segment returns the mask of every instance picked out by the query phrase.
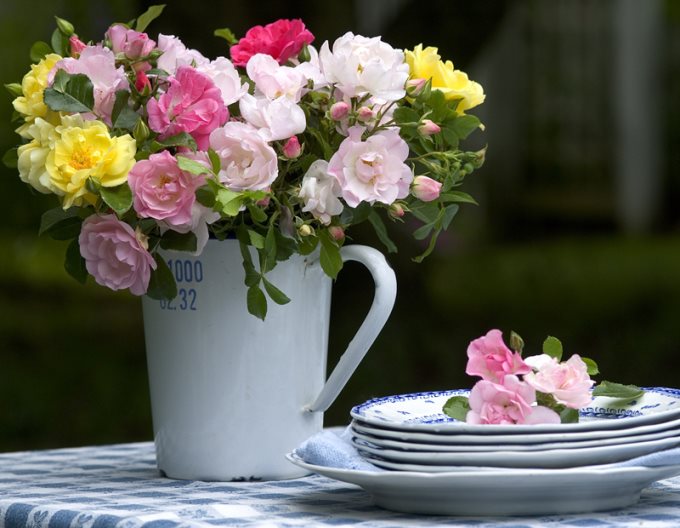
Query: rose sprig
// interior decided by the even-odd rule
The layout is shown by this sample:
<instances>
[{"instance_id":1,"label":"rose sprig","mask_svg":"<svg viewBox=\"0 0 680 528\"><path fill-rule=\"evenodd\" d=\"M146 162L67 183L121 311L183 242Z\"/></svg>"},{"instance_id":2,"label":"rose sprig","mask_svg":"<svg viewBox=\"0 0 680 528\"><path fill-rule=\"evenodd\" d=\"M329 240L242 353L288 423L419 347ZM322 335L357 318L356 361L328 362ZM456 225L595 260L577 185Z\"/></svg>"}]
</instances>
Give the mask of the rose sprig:
<instances>
[{"instance_id":1,"label":"rose sprig","mask_svg":"<svg viewBox=\"0 0 680 528\"><path fill-rule=\"evenodd\" d=\"M639 387L603 381L596 386L591 377L599 373L598 366L593 360L575 354L563 362L563 347L559 339L549 336L543 343L542 354L523 358L524 341L517 333L511 332L510 349L504 343L501 331L495 329L472 341L467 349L468 361L465 373L483 378L472 387L469 397L457 396L450 398L443 407L443 412L454 419L472 424L509 424L574 423L579 422L579 410L589 405L595 396L604 396L626 401L634 400L642 396L643 392Z\"/></svg>"},{"instance_id":2,"label":"rose sprig","mask_svg":"<svg viewBox=\"0 0 680 528\"><path fill-rule=\"evenodd\" d=\"M473 153L459 147L473 131L484 128L476 117L465 112L484 102L483 88L438 55L436 48L419 45L412 50L397 50L381 40L348 33L315 49L314 37L301 20L281 20L253 28L238 40L227 28L214 32L229 43L229 56L210 60L175 37L161 34L154 39L145 32L164 6L154 6L131 23L111 25L100 41L83 41L69 22L58 17L50 43L38 42L31 49L32 68L20 82L6 86L14 98L15 118L23 143L4 157L5 162L18 168L20 178L39 192L56 196L59 205L43 214L40 232L69 242L64 263L68 272L83 283L91 275L100 285L166 300L178 294L175 280L164 259L162 249L200 253L208 238L238 238L241 248L249 312L264 319L268 300L284 305L290 299L266 278L271 269L294 254L318 253L323 271L334 279L343 265L339 252L353 226L368 221L388 252L398 251L386 225L412 216L421 222L412 235L426 244L416 262L433 252L438 235L450 226L461 204L476 202L459 187L484 161L485 149Z\"/></svg>"}]
</instances>

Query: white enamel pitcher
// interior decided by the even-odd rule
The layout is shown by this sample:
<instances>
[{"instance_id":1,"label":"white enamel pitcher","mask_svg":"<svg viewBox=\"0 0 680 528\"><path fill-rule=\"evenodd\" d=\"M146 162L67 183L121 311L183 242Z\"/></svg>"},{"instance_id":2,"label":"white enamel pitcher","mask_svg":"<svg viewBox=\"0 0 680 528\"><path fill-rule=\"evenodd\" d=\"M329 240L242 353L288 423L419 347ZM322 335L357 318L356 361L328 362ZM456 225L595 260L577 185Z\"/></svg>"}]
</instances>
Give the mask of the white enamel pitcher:
<instances>
[{"instance_id":1,"label":"white enamel pitcher","mask_svg":"<svg viewBox=\"0 0 680 528\"><path fill-rule=\"evenodd\" d=\"M368 268L375 282L374 300L366 318L326 382L326 361L330 314L331 280L322 271L317 257L296 255L278 265L266 277L292 299L287 305L280 306L269 300L266 320L262 321L247 312L242 258L237 240L210 240L199 257L179 252L168 252L164 255L177 281L179 295L169 303L143 297L143 312L155 442L158 468L168 477L197 480L273 480L299 477L307 473L283 458L304 440L322 429L324 412L335 399L383 327L392 309L396 294L396 277L380 252L370 247L353 245L341 248L342 259L360 262Z\"/></svg>"}]
</instances>

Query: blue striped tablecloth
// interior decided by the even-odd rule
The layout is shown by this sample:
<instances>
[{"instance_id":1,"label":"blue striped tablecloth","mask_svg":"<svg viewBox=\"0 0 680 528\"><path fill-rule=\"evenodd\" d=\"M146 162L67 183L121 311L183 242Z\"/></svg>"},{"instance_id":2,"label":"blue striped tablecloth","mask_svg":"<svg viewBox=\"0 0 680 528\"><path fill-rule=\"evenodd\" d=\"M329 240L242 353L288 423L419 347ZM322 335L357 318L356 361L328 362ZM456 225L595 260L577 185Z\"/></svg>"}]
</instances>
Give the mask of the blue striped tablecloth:
<instances>
[{"instance_id":1,"label":"blue striped tablecloth","mask_svg":"<svg viewBox=\"0 0 680 528\"><path fill-rule=\"evenodd\" d=\"M116 445L0 454L0 528L160 528L234 526L257 527L358 526L363 527L498 526L507 528L640 526L645 527L680 527L680 477L659 482L644 491L639 504L624 510L594 514L503 518L468 518L407 515L384 510L374 506L369 495L358 487L317 476L285 481L246 483L214 483L161 478L156 468L153 443L136 443Z\"/></svg>"}]
</instances>

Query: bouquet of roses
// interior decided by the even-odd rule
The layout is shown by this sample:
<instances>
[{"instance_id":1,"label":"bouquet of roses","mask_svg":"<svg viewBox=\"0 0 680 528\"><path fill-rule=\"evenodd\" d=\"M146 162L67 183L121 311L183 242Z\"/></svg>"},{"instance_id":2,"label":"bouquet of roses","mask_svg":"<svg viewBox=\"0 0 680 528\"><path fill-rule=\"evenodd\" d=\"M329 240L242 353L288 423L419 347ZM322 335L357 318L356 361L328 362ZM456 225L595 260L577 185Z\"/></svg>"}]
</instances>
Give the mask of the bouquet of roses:
<instances>
[{"instance_id":1,"label":"bouquet of roses","mask_svg":"<svg viewBox=\"0 0 680 528\"><path fill-rule=\"evenodd\" d=\"M469 397L457 396L450 398L444 405L443 412L453 418L473 424L512 424L573 423L579 421L579 410L589 405L594 396L604 396L624 400L632 400L641 397L643 392L639 387L603 381L593 388L595 383L590 376L598 373L598 366L593 360L574 354L567 361L562 361L563 345L557 338L550 336L543 342L543 354L522 358L524 343L518 334L511 332L510 349L504 343L501 330L493 329L483 336L472 341L467 350L468 359L466 374L482 377L471 389Z\"/></svg>"},{"instance_id":2,"label":"bouquet of roses","mask_svg":"<svg viewBox=\"0 0 680 528\"><path fill-rule=\"evenodd\" d=\"M289 298L266 279L267 272L294 253L309 254L317 249L324 272L335 278L342 265L339 251L349 227L368 220L388 251L396 251L383 221L401 221L409 213L423 224L414 231L414 238L430 241L418 262L433 250L438 234L449 226L461 203L475 203L469 195L457 190L465 177L483 164L484 150L466 153L458 144L482 124L466 111L484 101L483 88L437 55L437 48L418 46L405 53L380 40L348 33L317 50L311 45L314 37L300 20L281 20L251 29L238 41L227 28L214 32L229 42L231 60L223 56L210 60L174 36L160 34L155 41L144 31L164 7L156 5L130 24L112 24L101 41L83 42L69 22L59 18L50 43L38 42L31 48L32 67L20 83L8 84L24 144L5 155L5 163L17 165L20 178L39 192L56 195L60 204L43 215L40 231L60 240L71 240L66 252L65 269L83 283L90 274L99 285L168 300L177 294L175 281L158 249L174 249L199 254L210 235L218 239L236 237L242 246L249 311L264 319L267 302L262 287L273 301L284 305Z\"/></svg>"}]
</instances>

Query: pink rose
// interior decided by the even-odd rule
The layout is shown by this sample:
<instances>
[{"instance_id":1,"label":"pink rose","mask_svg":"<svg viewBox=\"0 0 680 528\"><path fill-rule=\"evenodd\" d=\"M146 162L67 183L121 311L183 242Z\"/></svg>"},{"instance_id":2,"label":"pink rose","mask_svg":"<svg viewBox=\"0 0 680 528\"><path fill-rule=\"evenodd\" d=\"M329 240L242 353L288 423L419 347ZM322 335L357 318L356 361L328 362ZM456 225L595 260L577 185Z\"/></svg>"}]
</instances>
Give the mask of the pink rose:
<instances>
[{"instance_id":1,"label":"pink rose","mask_svg":"<svg viewBox=\"0 0 680 528\"><path fill-rule=\"evenodd\" d=\"M299 157L301 153L302 149L297 136L291 136L286 142L283 147L283 153L286 158L290 159L294 159Z\"/></svg>"},{"instance_id":2,"label":"pink rose","mask_svg":"<svg viewBox=\"0 0 680 528\"><path fill-rule=\"evenodd\" d=\"M166 150L152 155L146 160L138 161L129 173L128 182L134 195L134 208L139 216L163 220L170 226L180 226L191 222L196 189L204 183L204 178L179 169L176 159Z\"/></svg>"},{"instance_id":3,"label":"pink rose","mask_svg":"<svg viewBox=\"0 0 680 528\"><path fill-rule=\"evenodd\" d=\"M338 150L329 160L328 173L337 179L341 187L343 198L350 207L357 207L362 200L371 204L377 201L388 205L398 199L406 198L413 175L410 168L404 163L409 153L409 148L396 129L392 128L375 133L364 141L361 138L364 128L357 126L349 128L348 136L340 145Z\"/></svg>"},{"instance_id":4,"label":"pink rose","mask_svg":"<svg viewBox=\"0 0 680 528\"><path fill-rule=\"evenodd\" d=\"M291 20L282 19L264 26L256 26L248 30L245 36L235 45L230 48L231 58L234 64L238 66L245 66L253 55L260 53L272 56L279 64L283 64L289 59L298 55L305 44L309 44L314 40L314 36L306 28L303 22L299 19Z\"/></svg>"},{"instance_id":5,"label":"pink rose","mask_svg":"<svg viewBox=\"0 0 680 528\"><path fill-rule=\"evenodd\" d=\"M97 283L113 290L129 289L134 295L142 295L147 291L152 269L156 269L157 264L146 248L146 242L141 235L137 235L130 225L119 220L114 214L100 216L96 215L89 216L83 223L79 238L80 252L86 263L87 270L94 278Z\"/></svg>"},{"instance_id":6,"label":"pink rose","mask_svg":"<svg viewBox=\"0 0 680 528\"><path fill-rule=\"evenodd\" d=\"M57 71L62 69L71 74L84 74L90 79L94 88L94 113L109 124L115 99L115 93L120 90L129 90L129 85L123 67L116 67L114 54L110 49L99 46L87 46L81 50L78 58L66 58L56 63L49 75L48 80L51 85Z\"/></svg>"},{"instance_id":7,"label":"pink rose","mask_svg":"<svg viewBox=\"0 0 680 528\"><path fill-rule=\"evenodd\" d=\"M476 375L493 382L501 382L506 375L523 375L531 372L531 368L524 362L519 354L512 351L504 344L501 330L493 329L484 336L472 341L467 349L468 361L465 372L469 375Z\"/></svg>"},{"instance_id":8,"label":"pink rose","mask_svg":"<svg viewBox=\"0 0 680 528\"><path fill-rule=\"evenodd\" d=\"M472 424L521 424L560 423L559 415L546 407L534 405L536 398L535 390L529 385L513 375L507 375L501 385L487 380L482 380L476 383L470 393L469 400L470 410L466 417L466 422Z\"/></svg>"},{"instance_id":9,"label":"pink rose","mask_svg":"<svg viewBox=\"0 0 680 528\"><path fill-rule=\"evenodd\" d=\"M215 150L221 161L221 168L218 174L219 181L233 191L251 190L267 190L278 176L278 161L276 152L268 143L257 129L246 123L231 121L216 130L210 135L210 147Z\"/></svg>"},{"instance_id":10,"label":"pink rose","mask_svg":"<svg viewBox=\"0 0 680 528\"><path fill-rule=\"evenodd\" d=\"M129 29L119 23L110 27L106 33L106 38L111 41L111 49L117 54L121 53L129 59L134 60L147 56L156 48L156 42L148 38L148 34Z\"/></svg>"},{"instance_id":11,"label":"pink rose","mask_svg":"<svg viewBox=\"0 0 680 528\"><path fill-rule=\"evenodd\" d=\"M416 176L413 182L412 194L417 198L424 202L429 202L435 200L439 197L442 185L440 182L426 176Z\"/></svg>"},{"instance_id":12,"label":"pink rose","mask_svg":"<svg viewBox=\"0 0 680 528\"><path fill-rule=\"evenodd\" d=\"M70 53L72 57L77 58L80 54L87 46L86 44L79 39L77 35L73 34L75 35L71 35L69 39Z\"/></svg>"},{"instance_id":13,"label":"pink rose","mask_svg":"<svg viewBox=\"0 0 680 528\"><path fill-rule=\"evenodd\" d=\"M170 77L170 85L166 93L160 96L158 100L151 98L147 104L147 109L149 116L149 127L160 134L160 140L183 132L187 132L195 139L199 149L204 150L208 149L210 133L225 122L229 115L227 108L223 102L221 92L207 76L188 66L182 66L177 69L176 77Z\"/></svg>"},{"instance_id":14,"label":"pink rose","mask_svg":"<svg viewBox=\"0 0 680 528\"><path fill-rule=\"evenodd\" d=\"M587 366L579 356L575 354L566 362L559 363L554 358L544 355L527 358L528 362L537 370L528 374L523 379L536 390L548 394L552 394L557 402L574 409L579 409L587 405L592 401L591 388L594 383L590 378L587 372Z\"/></svg>"}]
</instances>

